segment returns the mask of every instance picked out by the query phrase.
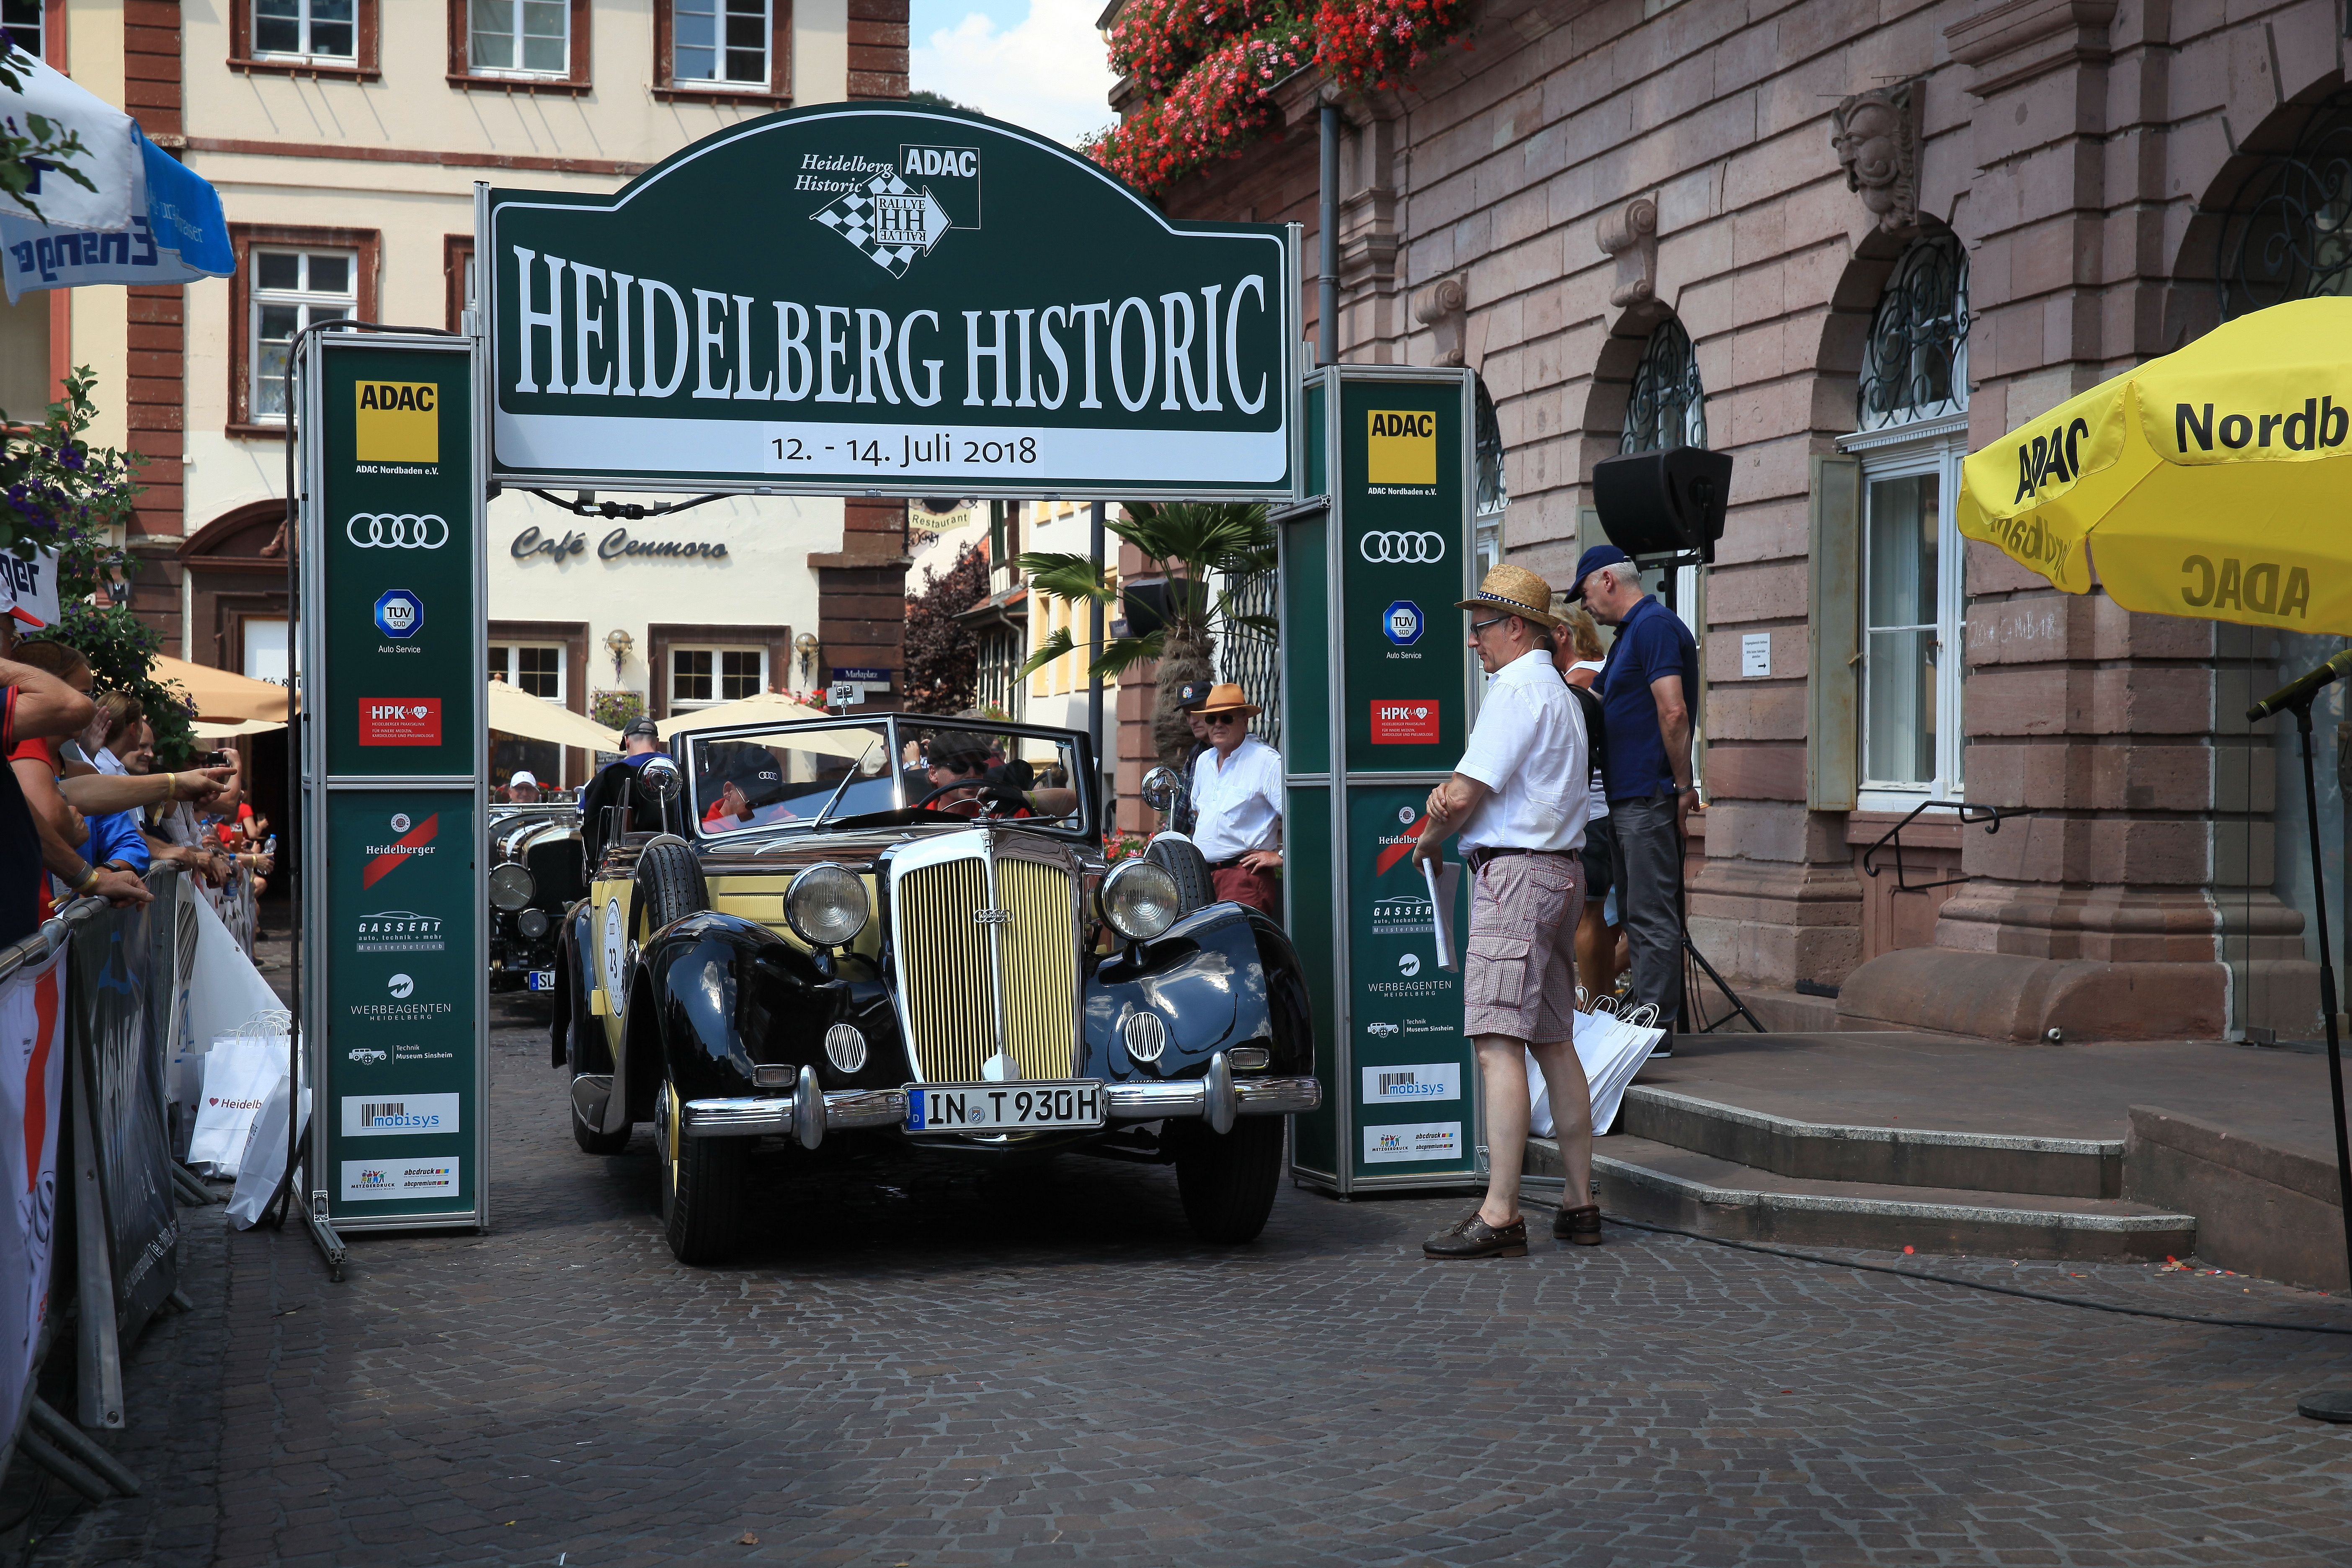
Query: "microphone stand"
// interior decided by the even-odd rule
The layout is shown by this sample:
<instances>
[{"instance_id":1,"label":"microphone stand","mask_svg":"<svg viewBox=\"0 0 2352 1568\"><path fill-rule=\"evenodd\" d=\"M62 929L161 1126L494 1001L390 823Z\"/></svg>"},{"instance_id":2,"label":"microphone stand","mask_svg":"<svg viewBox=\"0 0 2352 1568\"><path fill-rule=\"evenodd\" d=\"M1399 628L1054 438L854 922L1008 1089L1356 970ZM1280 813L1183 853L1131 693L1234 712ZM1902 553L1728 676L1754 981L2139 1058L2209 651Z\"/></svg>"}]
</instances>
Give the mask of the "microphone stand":
<instances>
[{"instance_id":1,"label":"microphone stand","mask_svg":"<svg viewBox=\"0 0 2352 1568\"><path fill-rule=\"evenodd\" d=\"M2311 684L2280 703L2280 693L2249 711L2250 720L2266 716L2265 710L2282 707L2294 714L2299 732L2315 921L2320 958L2321 993L2332 1103L2332 1122L2337 1156L2340 1211L2344 1227L2347 1271L2352 1269L2352 1140L2347 1140L2336 980L2327 920L2325 871L2313 750L2312 707L2324 682ZM2327 1392L2306 1396L2298 1406L2302 1414L2319 1419L2340 1422L2352 1421L2352 1392Z\"/></svg>"}]
</instances>

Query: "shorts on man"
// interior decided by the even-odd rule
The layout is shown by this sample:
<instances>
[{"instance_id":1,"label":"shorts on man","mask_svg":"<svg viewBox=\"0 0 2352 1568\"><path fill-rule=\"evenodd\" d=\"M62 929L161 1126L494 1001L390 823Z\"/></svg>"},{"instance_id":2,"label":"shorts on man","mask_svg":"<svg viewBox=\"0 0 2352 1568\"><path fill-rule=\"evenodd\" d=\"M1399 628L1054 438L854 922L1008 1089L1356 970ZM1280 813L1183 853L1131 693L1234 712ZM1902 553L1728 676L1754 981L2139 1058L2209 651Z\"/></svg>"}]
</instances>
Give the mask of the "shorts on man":
<instances>
[{"instance_id":1,"label":"shorts on man","mask_svg":"<svg viewBox=\"0 0 2352 1568\"><path fill-rule=\"evenodd\" d=\"M1486 861L1475 877L1469 942L1465 963L1465 1032L1468 1036L1497 1035L1538 1044L1573 1039L1577 984L1574 940L1584 900L1584 870L1580 858L1573 853L1499 857Z\"/></svg>"}]
</instances>

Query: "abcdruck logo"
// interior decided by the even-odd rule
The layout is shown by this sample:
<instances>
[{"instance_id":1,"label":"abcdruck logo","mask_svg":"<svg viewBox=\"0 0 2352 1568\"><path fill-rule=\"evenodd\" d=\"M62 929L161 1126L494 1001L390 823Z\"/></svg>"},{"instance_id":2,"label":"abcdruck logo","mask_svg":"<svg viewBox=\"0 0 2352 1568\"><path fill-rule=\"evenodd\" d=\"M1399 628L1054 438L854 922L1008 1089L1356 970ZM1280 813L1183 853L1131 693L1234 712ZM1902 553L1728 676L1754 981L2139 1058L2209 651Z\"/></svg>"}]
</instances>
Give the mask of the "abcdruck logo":
<instances>
[{"instance_id":1,"label":"abcdruck logo","mask_svg":"<svg viewBox=\"0 0 2352 1568\"><path fill-rule=\"evenodd\" d=\"M1366 1126L1363 1131L1363 1158L1368 1163L1452 1160L1461 1157L1461 1121Z\"/></svg>"},{"instance_id":2,"label":"abcdruck logo","mask_svg":"<svg viewBox=\"0 0 2352 1568\"><path fill-rule=\"evenodd\" d=\"M426 1160L348 1160L341 1162L341 1196L348 1201L375 1201L457 1195L461 1189L461 1159L453 1157Z\"/></svg>"}]
</instances>

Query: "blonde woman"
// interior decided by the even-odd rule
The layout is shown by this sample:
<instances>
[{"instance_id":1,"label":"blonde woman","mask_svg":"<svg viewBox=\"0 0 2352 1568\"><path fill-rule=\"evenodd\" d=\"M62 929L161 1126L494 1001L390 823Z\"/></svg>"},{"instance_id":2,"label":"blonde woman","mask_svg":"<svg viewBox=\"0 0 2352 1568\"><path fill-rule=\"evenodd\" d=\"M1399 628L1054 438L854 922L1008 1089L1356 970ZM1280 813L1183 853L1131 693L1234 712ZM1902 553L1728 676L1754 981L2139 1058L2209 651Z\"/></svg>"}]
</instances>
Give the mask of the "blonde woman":
<instances>
[{"instance_id":1,"label":"blonde woman","mask_svg":"<svg viewBox=\"0 0 2352 1568\"><path fill-rule=\"evenodd\" d=\"M1582 853L1587 892L1574 941L1579 980L1591 998L1614 994L1617 977L1627 965L1621 954L1621 932L1607 918L1607 898L1614 884L1615 843L1601 768L1606 742L1601 703L1592 689L1606 663L1597 624L1588 610L1579 607L1568 612L1555 635L1556 660L1567 683L1577 691L1584 714L1592 756L1590 803Z\"/></svg>"}]
</instances>

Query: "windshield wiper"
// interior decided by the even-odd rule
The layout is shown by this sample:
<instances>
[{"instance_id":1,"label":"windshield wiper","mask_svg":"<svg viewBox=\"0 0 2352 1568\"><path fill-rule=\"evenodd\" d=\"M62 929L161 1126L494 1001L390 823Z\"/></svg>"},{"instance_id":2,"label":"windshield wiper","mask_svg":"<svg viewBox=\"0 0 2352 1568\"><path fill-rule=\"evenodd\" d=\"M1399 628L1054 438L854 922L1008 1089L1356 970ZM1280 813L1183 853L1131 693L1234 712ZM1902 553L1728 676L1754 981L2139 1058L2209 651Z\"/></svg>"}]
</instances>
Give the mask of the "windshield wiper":
<instances>
[{"instance_id":1,"label":"windshield wiper","mask_svg":"<svg viewBox=\"0 0 2352 1568\"><path fill-rule=\"evenodd\" d=\"M811 830L824 823L852 783L857 779L864 763L883 742L878 738L872 742L845 773L844 779L809 826Z\"/></svg>"}]
</instances>

